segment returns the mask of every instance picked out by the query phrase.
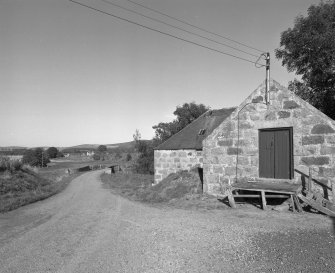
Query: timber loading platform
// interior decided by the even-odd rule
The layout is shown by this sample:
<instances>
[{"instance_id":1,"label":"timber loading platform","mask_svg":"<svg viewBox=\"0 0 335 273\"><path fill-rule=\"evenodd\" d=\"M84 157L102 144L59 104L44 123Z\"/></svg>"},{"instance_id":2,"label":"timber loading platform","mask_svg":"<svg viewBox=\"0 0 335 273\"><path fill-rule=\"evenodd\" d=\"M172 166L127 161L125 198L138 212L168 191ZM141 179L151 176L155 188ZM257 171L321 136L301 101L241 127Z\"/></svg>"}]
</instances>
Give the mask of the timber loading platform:
<instances>
[{"instance_id":1,"label":"timber loading platform","mask_svg":"<svg viewBox=\"0 0 335 273\"><path fill-rule=\"evenodd\" d=\"M303 212L303 207L310 207L322 213L335 218L335 187L334 183L329 187L312 178L312 171L310 168L308 175L296 170L301 176L302 184L294 184L286 182L276 182L273 180L269 180L253 182L239 182L232 184L230 189L226 191L226 197L228 197L229 204L232 208L236 208L235 198L260 198L263 210L267 209L267 205L266 198L290 198L291 202L290 203L293 212ZM333 202L326 198L318 191L314 189L313 183L321 185L327 192L331 192Z\"/></svg>"}]
</instances>

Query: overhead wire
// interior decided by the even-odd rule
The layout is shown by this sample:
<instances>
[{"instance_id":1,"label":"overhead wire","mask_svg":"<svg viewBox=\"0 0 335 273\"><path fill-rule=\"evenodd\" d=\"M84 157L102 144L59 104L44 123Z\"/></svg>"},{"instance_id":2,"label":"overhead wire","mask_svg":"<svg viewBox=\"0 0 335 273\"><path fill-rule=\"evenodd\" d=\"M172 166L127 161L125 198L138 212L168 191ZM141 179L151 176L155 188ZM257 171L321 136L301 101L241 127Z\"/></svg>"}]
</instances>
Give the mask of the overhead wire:
<instances>
[{"instance_id":1,"label":"overhead wire","mask_svg":"<svg viewBox=\"0 0 335 273\"><path fill-rule=\"evenodd\" d=\"M260 60L263 56L266 60L266 53L262 53L258 58L255 63L254 63L256 68L259 68L265 66L260 64L259 63Z\"/></svg>"},{"instance_id":2,"label":"overhead wire","mask_svg":"<svg viewBox=\"0 0 335 273\"><path fill-rule=\"evenodd\" d=\"M141 7L157 13L167 17L174 20L178 21L189 26L193 27L197 29L222 38L238 44L257 51L261 53L262 53L266 52L262 50L248 45L244 43L234 40L226 36L224 36L203 28L190 23L186 21L172 16L155 9L149 7L134 1L130 0L125 0L127 1Z\"/></svg>"},{"instance_id":3,"label":"overhead wire","mask_svg":"<svg viewBox=\"0 0 335 273\"><path fill-rule=\"evenodd\" d=\"M141 16L146 18L163 24L168 26L182 31L199 37L218 44L225 46L234 50L239 51L254 57L258 58L260 56L237 48L232 46L218 41L207 37L196 33L168 23L164 21L148 16L144 14L125 7L119 5L113 2L106 0L99 0L101 1L108 4L112 5L127 11Z\"/></svg>"},{"instance_id":4,"label":"overhead wire","mask_svg":"<svg viewBox=\"0 0 335 273\"><path fill-rule=\"evenodd\" d=\"M255 61L237 56L220 50L191 41L171 34L166 32L161 31L157 29L143 25L141 24L122 17L96 8L82 3L74 0L67 0L73 3L87 8L106 15L113 17L118 19L138 26L167 36L172 37L179 40L198 46L224 55L230 56L234 58L238 59L251 63L255 64ZM266 65L261 65L264 66Z\"/></svg>"}]
</instances>

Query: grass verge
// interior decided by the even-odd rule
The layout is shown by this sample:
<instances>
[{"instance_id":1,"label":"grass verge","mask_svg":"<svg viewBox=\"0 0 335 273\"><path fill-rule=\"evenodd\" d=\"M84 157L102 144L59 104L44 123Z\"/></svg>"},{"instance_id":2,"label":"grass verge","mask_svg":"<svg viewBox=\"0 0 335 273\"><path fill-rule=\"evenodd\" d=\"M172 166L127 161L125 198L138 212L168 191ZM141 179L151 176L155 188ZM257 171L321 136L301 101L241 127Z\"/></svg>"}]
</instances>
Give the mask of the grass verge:
<instances>
[{"instance_id":1,"label":"grass verge","mask_svg":"<svg viewBox=\"0 0 335 273\"><path fill-rule=\"evenodd\" d=\"M31 203L45 199L61 191L76 177L80 175L79 173L68 175L64 174L64 170L60 170L52 172L45 172L37 173L27 167L14 172L5 172L0 175L0 212L6 212Z\"/></svg>"},{"instance_id":2,"label":"grass verge","mask_svg":"<svg viewBox=\"0 0 335 273\"><path fill-rule=\"evenodd\" d=\"M182 171L175 174L171 174L158 184L152 185L154 179L152 175L130 174L125 174L119 173L111 175L109 174L102 174L101 179L103 184L113 192L129 199L149 204L160 204L187 209L191 208L206 209L224 209L229 207L227 205L208 195L202 194L201 182L197 170L188 171Z\"/></svg>"}]
</instances>

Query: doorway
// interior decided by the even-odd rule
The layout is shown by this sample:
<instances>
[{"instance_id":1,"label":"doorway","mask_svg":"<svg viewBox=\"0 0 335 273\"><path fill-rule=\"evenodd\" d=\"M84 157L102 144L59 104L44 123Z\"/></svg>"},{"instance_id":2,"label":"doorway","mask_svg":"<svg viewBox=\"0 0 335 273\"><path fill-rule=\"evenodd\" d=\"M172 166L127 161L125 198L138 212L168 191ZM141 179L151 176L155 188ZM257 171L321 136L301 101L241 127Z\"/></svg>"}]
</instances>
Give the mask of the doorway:
<instances>
[{"instance_id":1,"label":"doorway","mask_svg":"<svg viewBox=\"0 0 335 273\"><path fill-rule=\"evenodd\" d=\"M259 177L263 178L286 179L292 179L293 177L293 127L285 128L261 129L259 131Z\"/></svg>"}]
</instances>

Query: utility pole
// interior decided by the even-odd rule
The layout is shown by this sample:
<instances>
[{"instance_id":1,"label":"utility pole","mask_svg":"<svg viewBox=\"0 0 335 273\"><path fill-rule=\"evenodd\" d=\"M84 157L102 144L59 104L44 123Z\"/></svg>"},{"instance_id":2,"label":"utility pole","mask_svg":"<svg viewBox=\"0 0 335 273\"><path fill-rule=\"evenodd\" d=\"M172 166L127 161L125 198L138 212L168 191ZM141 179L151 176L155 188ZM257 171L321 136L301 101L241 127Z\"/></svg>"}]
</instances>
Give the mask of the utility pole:
<instances>
[{"instance_id":1,"label":"utility pole","mask_svg":"<svg viewBox=\"0 0 335 273\"><path fill-rule=\"evenodd\" d=\"M267 106L269 103L269 98L270 82L270 54L268 51L266 54L266 83L265 100Z\"/></svg>"}]
</instances>

